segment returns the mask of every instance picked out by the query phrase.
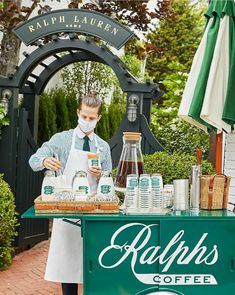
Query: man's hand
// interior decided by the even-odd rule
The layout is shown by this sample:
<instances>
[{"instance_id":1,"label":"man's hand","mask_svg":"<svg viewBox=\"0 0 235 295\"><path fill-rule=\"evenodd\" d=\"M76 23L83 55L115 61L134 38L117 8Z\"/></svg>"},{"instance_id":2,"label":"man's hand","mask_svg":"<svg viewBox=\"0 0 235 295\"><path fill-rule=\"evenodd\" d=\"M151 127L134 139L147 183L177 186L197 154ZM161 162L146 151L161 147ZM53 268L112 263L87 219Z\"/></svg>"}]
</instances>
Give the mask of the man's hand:
<instances>
[{"instance_id":1,"label":"man's hand","mask_svg":"<svg viewBox=\"0 0 235 295\"><path fill-rule=\"evenodd\" d=\"M89 168L89 172L99 180L101 176L101 172L102 172L101 168L96 166L92 166Z\"/></svg>"},{"instance_id":2,"label":"man's hand","mask_svg":"<svg viewBox=\"0 0 235 295\"><path fill-rule=\"evenodd\" d=\"M47 157L49 158L45 158L43 162L44 167L47 169L54 171L60 170L62 167L62 165L60 161L55 158L51 157Z\"/></svg>"}]
</instances>

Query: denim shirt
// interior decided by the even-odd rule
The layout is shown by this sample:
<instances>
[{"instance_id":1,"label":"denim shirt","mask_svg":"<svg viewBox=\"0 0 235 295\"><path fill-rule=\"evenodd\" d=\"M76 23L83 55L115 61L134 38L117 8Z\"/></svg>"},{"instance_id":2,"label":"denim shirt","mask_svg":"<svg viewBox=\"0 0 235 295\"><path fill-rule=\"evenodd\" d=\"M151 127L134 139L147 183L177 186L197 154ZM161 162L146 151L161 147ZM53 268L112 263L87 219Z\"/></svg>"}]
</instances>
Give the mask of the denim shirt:
<instances>
[{"instance_id":1,"label":"denim shirt","mask_svg":"<svg viewBox=\"0 0 235 295\"><path fill-rule=\"evenodd\" d=\"M54 156L56 154L61 162L62 164L62 173L64 169L69 155L69 153L71 148L72 140L74 129L69 130L54 134L50 140L44 143L37 151L37 152L30 157L29 162L30 167L35 171L39 171L44 169L43 162L45 158ZM100 157L101 167L103 171L107 171L112 172L112 164L110 148L107 142L103 140L98 136L93 133L88 136L89 138L90 151L96 153L97 149L95 142L95 135L98 146L100 150ZM84 142L83 137L86 135L81 131L77 131L75 139L75 148L79 150L83 150L83 144Z\"/></svg>"}]
</instances>

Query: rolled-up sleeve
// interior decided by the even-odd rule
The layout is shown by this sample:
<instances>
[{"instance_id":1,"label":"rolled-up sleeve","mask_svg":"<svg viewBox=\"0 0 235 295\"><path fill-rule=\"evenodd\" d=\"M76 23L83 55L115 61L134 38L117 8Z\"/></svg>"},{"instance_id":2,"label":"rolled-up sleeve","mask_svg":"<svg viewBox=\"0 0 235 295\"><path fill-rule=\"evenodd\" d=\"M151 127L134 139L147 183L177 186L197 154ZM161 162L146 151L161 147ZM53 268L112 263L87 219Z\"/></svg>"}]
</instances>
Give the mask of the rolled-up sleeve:
<instances>
[{"instance_id":1,"label":"rolled-up sleeve","mask_svg":"<svg viewBox=\"0 0 235 295\"><path fill-rule=\"evenodd\" d=\"M29 160L29 164L33 171L39 171L44 169L45 168L43 165L43 160L48 157L52 157L53 155L57 154L62 162L66 161L65 157L64 153L63 144L68 143L64 137L65 137L63 133L58 133L54 135L53 135L51 139L47 142L46 142L38 149L36 153L31 156ZM68 149L66 149L67 154L68 153Z\"/></svg>"}]
</instances>

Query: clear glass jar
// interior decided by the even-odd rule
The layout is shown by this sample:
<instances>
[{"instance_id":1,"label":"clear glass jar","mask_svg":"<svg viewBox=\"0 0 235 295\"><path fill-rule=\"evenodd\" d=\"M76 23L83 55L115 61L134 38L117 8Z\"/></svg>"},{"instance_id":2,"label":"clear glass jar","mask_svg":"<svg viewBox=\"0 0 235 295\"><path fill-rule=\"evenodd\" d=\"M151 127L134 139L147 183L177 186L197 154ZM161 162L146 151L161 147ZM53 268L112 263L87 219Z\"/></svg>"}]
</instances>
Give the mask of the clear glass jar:
<instances>
[{"instance_id":1,"label":"clear glass jar","mask_svg":"<svg viewBox=\"0 0 235 295\"><path fill-rule=\"evenodd\" d=\"M115 193L113 179L111 173L108 171L103 171L102 174L101 178L100 178L97 190L97 198L101 199L102 200L111 200L115 197Z\"/></svg>"},{"instance_id":2,"label":"clear glass jar","mask_svg":"<svg viewBox=\"0 0 235 295\"><path fill-rule=\"evenodd\" d=\"M42 198L46 197L53 194L55 191L55 182L54 180L55 176L55 172L51 170L46 170L44 174L44 178L42 184L41 190L41 194Z\"/></svg>"},{"instance_id":3,"label":"clear glass jar","mask_svg":"<svg viewBox=\"0 0 235 295\"><path fill-rule=\"evenodd\" d=\"M124 132L123 135L123 147L122 151L117 170L117 174L115 183L115 187L126 188L126 179L128 174L137 174L138 176L143 173L144 168L142 151L141 150L141 133L133 132Z\"/></svg>"}]
</instances>

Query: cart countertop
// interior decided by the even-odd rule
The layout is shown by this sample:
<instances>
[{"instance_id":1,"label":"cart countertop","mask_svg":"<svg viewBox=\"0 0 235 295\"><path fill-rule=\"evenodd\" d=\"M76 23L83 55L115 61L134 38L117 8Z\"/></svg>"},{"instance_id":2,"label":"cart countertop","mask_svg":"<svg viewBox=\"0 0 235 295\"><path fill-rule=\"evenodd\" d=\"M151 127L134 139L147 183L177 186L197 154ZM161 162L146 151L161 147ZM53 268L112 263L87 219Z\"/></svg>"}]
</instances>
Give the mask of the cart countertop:
<instances>
[{"instance_id":1,"label":"cart countertop","mask_svg":"<svg viewBox=\"0 0 235 295\"><path fill-rule=\"evenodd\" d=\"M164 215L144 215L138 214L128 215L121 212L117 214L65 214L67 213L61 214L57 214L53 213L49 214L41 214L35 213L34 206L32 206L26 211L21 215L21 218L40 218L38 219L45 218L60 218L65 219L69 218L73 219L92 220L137 220L135 219L142 220L166 220L170 219L199 220L235 220L235 213L225 210L211 210L213 211L205 210L201 210L199 215L193 215L189 213L176 213L172 211Z\"/></svg>"}]
</instances>

